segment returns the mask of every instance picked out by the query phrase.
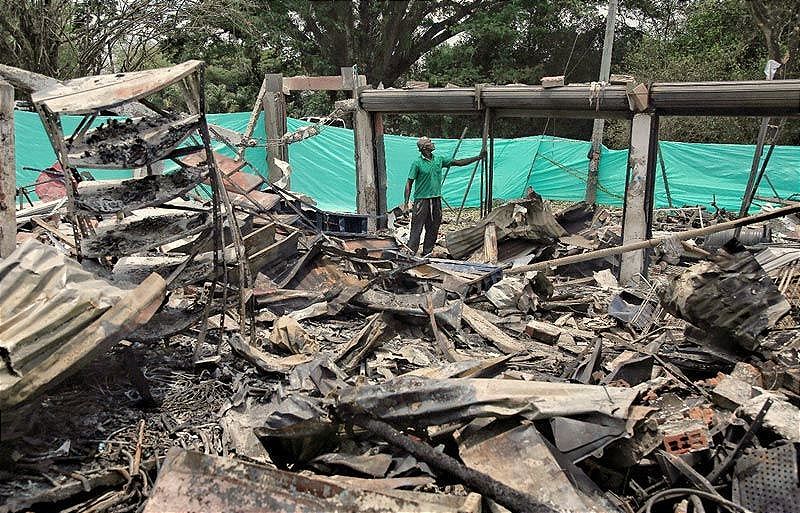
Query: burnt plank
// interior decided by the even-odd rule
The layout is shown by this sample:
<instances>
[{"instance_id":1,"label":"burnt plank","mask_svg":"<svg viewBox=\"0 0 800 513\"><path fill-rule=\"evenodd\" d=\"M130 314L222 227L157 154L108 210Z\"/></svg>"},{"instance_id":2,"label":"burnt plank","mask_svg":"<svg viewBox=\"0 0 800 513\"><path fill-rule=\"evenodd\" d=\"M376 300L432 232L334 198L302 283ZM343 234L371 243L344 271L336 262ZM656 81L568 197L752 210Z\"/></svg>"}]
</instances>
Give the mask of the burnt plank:
<instances>
[{"instance_id":1,"label":"burnt plank","mask_svg":"<svg viewBox=\"0 0 800 513\"><path fill-rule=\"evenodd\" d=\"M110 214L120 212L127 213L135 209L161 204L183 194L196 186L207 172L207 168L195 167L187 167L170 174L149 176L138 178L119 180L85 181L78 184L75 201L77 212L85 214Z\"/></svg>"},{"instance_id":2,"label":"burnt plank","mask_svg":"<svg viewBox=\"0 0 800 513\"><path fill-rule=\"evenodd\" d=\"M137 215L126 218L123 221L99 225L94 235L85 238L82 242L82 250L84 255L90 257L113 256L124 256L153 249L164 244L201 231L210 226L212 220L210 214L205 212L193 213L160 209L137 210Z\"/></svg>"},{"instance_id":3,"label":"burnt plank","mask_svg":"<svg viewBox=\"0 0 800 513\"><path fill-rule=\"evenodd\" d=\"M263 268L275 263L282 261L286 261L297 254L297 245L300 232L296 231L281 239L263 249L250 255L248 259L250 266L251 272L255 274Z\"/></svg>"},{"instance_id":4,"label":"burnt plank","mask_svg":"<svg viewBox=\"0 0 800 513\"><path fill-rule=\"evenodd\" d=\"M141 167L166 157L199 126L199 115L194 115L179 119L173 119L161 117L147 117L122 120L112 119L89 131L78 140L67 146L70 162L77 167L123 169Z\"/></svg>"}]
</instances>

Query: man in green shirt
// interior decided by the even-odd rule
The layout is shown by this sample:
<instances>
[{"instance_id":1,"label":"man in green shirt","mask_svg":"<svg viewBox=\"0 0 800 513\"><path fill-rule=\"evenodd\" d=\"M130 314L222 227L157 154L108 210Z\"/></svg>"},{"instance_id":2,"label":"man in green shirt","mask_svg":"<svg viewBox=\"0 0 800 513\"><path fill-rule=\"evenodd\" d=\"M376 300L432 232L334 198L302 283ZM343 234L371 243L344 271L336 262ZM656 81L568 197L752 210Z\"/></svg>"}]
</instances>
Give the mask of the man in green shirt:
<instances>
[{"instance_id":1,"label":"man in green shirt","mask_svg":"<svg viewBox=\"0 0 800 513\"><path fill-rule=\"evenodd\" d=\"M480 160L485 154L485 149L478 156L462 159L452 159L434 155L435 145L428 137L422 137L416 142L421 155L413 163L409 173L404 196L404 209L412 211L411 230L408 246L415 255L418 249L423 228L425 232L422 255L427 255L431 253L436 242L442 218L441 193L442 181L442 168L452 166L463 166ZM412 185L414 189L414 204L410 204Z\"/></svg>"}]
</instances>

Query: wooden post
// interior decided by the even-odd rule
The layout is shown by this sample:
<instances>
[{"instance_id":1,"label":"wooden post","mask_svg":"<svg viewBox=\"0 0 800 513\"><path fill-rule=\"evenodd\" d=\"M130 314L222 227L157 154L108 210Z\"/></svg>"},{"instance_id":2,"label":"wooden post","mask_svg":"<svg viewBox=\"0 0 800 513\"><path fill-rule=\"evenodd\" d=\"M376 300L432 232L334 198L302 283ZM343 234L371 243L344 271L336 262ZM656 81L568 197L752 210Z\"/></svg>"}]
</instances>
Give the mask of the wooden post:
<instances>
[{"instance_id":1,"label":"wooden post","mask_svg":"<svg viewBox=\"0 0 800 513\"><path fill-rule=\"evenodd\" d=\"M661 148L659 142L658 149L658 155L661 173L664 184L668 205L671 209L673 206L673 202L670 190L663 156L663 152Z\"/></svg>"},{"instance_id":2,"label":"wooden post","mask_svg":"<svg viewBox=\"0 0 800 513\"><path fill-rule=\"evenodd\" d=\"M377 207L377 214L376 225L378 229L383 229L387 227L387 219L384 214L388 212L387 193L387 176L385 152L384 137L384 129L381 113L372 113L373 139L374 151L373 155L376 178Z\"/></svg>"},{"instance_id":3,"label":"wooden post","mask_svg":"<svg viewBox=\"0 0 800 513\"><path fill-rule=\"evenodd\" d=\"M477 168L484 165L486 160L485 158L478 161L473 168L457 215L456 224L459 222L471 187L474 179ZM482 151L486 150L489 127L490 112L488 108L484 112L484 120L482 136ZM482 201L481 206L482 208Z\"/></svg>"},{"instance_id":4,"label":"wooden post","mask_svg":"<svg viewBox=\"0 0 800 513\"><path fill-rule=\"evenodd\" d=\"M585 201L590 204L595 204L598 181L600 159L605 120L602 117L594 120L592 133L590 158L585 197ZM618 0L609 0L606 21L605 34L602 53L599 82L608 82L610 75L610 69L615 29ZM595 101L600 102L599 96Z\"/></svg>"},{"instance_id":5,"label":"wooden post","mask_svg":"<svg viewBox=\"0 0 800 513\"><path fill-rule=\"evenodd\" d=\"M490 222L485 225L484 240L484 262L492 264L496 264L498 261L497 230L494 222Z\"/></svg>"},{"instance_id":6,"label":"wooden post","mask_svg":"<svg viewBox=\"0 0 800 513\"><path fill-rule=\"evenodd\" d=\"M490 118L489 139L489 150L487 172L486 214L491 213L493 206L493 201L494 159L494 135L495 117L493 111Z\"/></svg>"},{"instance_id":7,"label":"wooden post","mask_svg":"<svg viewBox=\"0 0 800 513\"><path fill-rule=\"evenodd\" d=\"M632 123L629 156L630 175L627 182L623 215L623 245L651 238L653 209L653 199L655 179L655 171L658 137L658 117L653 114L634 114ZM646 275L647 267L646 251L643 249L622 254L621 259L619 281L622 286L628 286L638 274Z\"/></svg>"},{"instance_id":8,"label":"wooden post","mask_svg":"<svg viewBox=\"0 0 800 513\"><path fill-rule=\"evenodd\" d=\"M265 76L255 102L249 119L243 135L245 139L250 138L253 134L259 113L263 110L263 99L267 91L267 76ZM243 160L246 148L242 147L237 152L235 159L236 161Z\"/></svg>"},{"instance_id":9,"label":"wooden post","mask_svg":"<svg viewBox=\"0 0 800 513\"><path fill-rule=\"evenodd\" d=\"M76 257L80 262L82 258L81 241L87 232L87 225L82 216L77 215L75 199L76 192L73 178L77 171L71 164L59 115L55 114L44 105L35 106L43 125L54 149L59 163L64 174L64 182L67 199L67 216L72 224L75 247Z\"/></svg>"},{"instance_id":10,"label":"wooden post","mask_svg":"<svg viewBox=\"0 0 800 513\"><path fill-rule=\"evenodd\" d=\"M0 257L4 258L11 254L16 248L16 210L15 206L16 186L15 143L14 130L14 88L4 80L0 79Z\"/></svg>"},{"instance_id":11,"label":"wooden post","mask_svg":"<svg viewBox=\"0 0 800 513\"><path fill-rule=\"evenodd\" d=\"M379 206L379 185L375 165L375 141L374 132L375 126L369 113L361 108L358 102L358 88L366 86L366 80L361 77L354 76L353 68L341 68L344 84L351 83L353 86L353 96L356 100L356 109L353 114L353 125L355 145L356 185L356 196L357 212L368 214L368 232L374 232L377 227L377 217L380 213Z\"/></svg>"},{"instance_id":12,"label":"wooden post","mask_svg":"<svg viewBox=\"0 0 800 513\"><path fill-rule=\"evenodd\" d=\"M268 176L270 184L282 178L281 170L275 165L274 159L288 161L288 155L287 146L275 143L287 132L286 109L285 100L283 92L283 77L279 74L267 74L265 77L266 91L263 97L264 122L267 141L267 154Z\"/></svg>"}]
</instances>

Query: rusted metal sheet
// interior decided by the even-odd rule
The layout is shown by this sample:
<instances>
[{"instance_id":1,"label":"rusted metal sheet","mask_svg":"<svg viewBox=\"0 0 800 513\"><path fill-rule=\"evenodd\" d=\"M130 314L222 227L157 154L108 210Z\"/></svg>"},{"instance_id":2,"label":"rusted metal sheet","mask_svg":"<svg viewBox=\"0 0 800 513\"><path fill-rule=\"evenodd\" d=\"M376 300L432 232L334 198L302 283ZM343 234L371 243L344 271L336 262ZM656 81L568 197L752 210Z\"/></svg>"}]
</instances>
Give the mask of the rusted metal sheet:
<instances>
[{"instance_id":1,"label":"rusted metal sheet","mask_svg":"<svg viewBox=\"0 0 800 513\"><path fill-rule=\"evenodd\" d=\"M174 66L137 72L110 74L72 79L33 93L32 100L36 104L45 106L54 113L63 114L84 114L111 108L124 103L146 97L180 80L199 69L204 63L198 60L191 60Z\"/></svg>"},{"instance_id":2,"label":"rusted metal sheet","mask_svg":"<svg viewBox=\"0 0 800 513\"><path fill-rule=\"evenodd\" d=\"M88 214L110 214L118 212L128 213L136 209L161 204L182 194L196 186L207 172L207 168L190 167L181 169L171 174L147 176L142 178L136 178L120 180L85 181L78 184L75 201L77 210L81 213Z\"/></svg>"},{"instance_id":3,"label":"rusted metal sheet","mask_svg":"<svg viewBox=\"0 0 800 513\"><path fill-rule=\"evenodd\" d=\"M89 131L78 140L71 143L67 141L70 163L78 167L115 169L120 168L124 169L141 167L166 157L199 126L199 114L178 119L155 117L121 120L111 119L94 129Z\"/></svg>"},{"instance_id":4,"label":"rusted metal sheet","mask_svg":"<svg viewBox=\"0 0 800 513\"><path fill-rule=\"evenodd\" d=\"M87 272L76 262L59 253L56 249L30 239L18 248L12 255L0 262L0 343L0 350L6 357L6 365L0 366L0 408L5 419L12 408L52 387L149 319L163 300L166 283L160 276L152 275L130 292L121 290Z\"/></svg>"},{"instance_id":5,"label":"rusted metal sheet","mask_svg":"<svg viewBox=\"0 0 800 513\"><path fill-rule=\"evenodd\" d=\"M485 226L491 222L496 225L498 241L508 238L520 238L546 243L552 239L566 235L566 231L559 225L552 214L545 209L540 198L527 199L512 201L492 211L489 215L473 226L447 233L446 242L448 250L452 257L458 259L466 257L481 246L484 241Z\"/></svg>"},{"instance_id":6,"label":"rusted metal sheet","mask_svg":"<svg viewBox=\"0 0 800 513\"><path fill-rule=\"evenodd\" d=\"M231 202L235 205L250 209L260 208L266 211L274 209L280 202L281 198L280 195L254 190L249 192L245 195L230 191L228 194Z\"/></svg>"},{"instance_id":7,"label":"rusted metal sheet","mask_svg":"<svg viewBox=\"0 0 800 513\"><path fill-rule=\"evenodd\" d=\"M708 333L708 338L724 346L735 344L747 350L756 350L761 342L762 335L790 311L791 306L753 256L742 248L727 245L715 253L712 261L705 261L694 265L659 290L663 307L672 314L689 322Z\"/></svg>"},{"instance_id":8,"label":"rusted metal sheet","mask_svg":"<svg viewBox=\"0 0 800 513\"><path fill-rule=\"evenodd\" d=\"M475 507L463 510L460 506L470 501L472 497L460 497L450 501L444 501L429 494L405 492L376 492L338 485L333 478L318 479L234 460L173 448L168 453L143 513L159 513L169 511L206 511L249 512L258 511L303 513L308 512L354 513L359 512L385 513L396 512L424 512L437 513L467 511L476 511Z\"/></svg>"},{"instance_id":9,"label":"rusted metal sheet","mask_svg":"<svg viewBox=\"0 0 800 513\"><path fill-rule=\"evenodd\" d=\"M532 424L510 425L495 423L489 426L476 428L470 432L471 425L466 428L467 434L462 434L459 443L459 454L466 465L489 475L512 488L528 493L547 504L556 511L564 513L581 513L589 511L597 513L614 511L603 503L601 499L585 493L576 487L541 435ZM507 465L512 460L515 465Z\"/></svg>"},{"instance_id":10,"label":"rusted metal sheet","mask_svg":"<svg viewBox=\"0 0 800 513\"><path fill-rule=\"evenodd\" d=\"M361 251L365 251L368 256L375 257L382 257L384 250L397 250L397 244L392 238L358 238L356 239L348 239L343 241L343 249L349 252L358 253Z\"/></svg>"},{"instance_id":11,"label":"rusted metal sheet","mask_svg":"<svg viewBox=\"0 0 800 513\"><path fill-rule=\"evenodd\" d=\"M223 182L227 190L231 192L244 193L249 193L265 182L260 176L250 173L239 171L224 177Z\"/></svg>"},{"instance_id":12,"label":"rusted metal sheet","mask_svg":"<svg viewBox=\"0 0 800 513\"><path fill-rule=\"evenodd\" d=\"M215 151L213 152L215 163L224 176L230 175L241 169L246 165L246 161L242 160L237 161L227 156ZM185 165L192 166L202 166L206 164L207 160L205 149L182 157L180 159Z\"/></svg>"},{"instance_id":13,"label":"rusted metal sheet","mask_svg":"<svg viewBox=\"0 0 800 513\"><path fill-rule=\"evenodd\" d=\"M366 412L387 422L403 424L434 425L476 417L507 416L520 415L531 420L589 414L598 414L619 418L626 418L630 407L638 394L637 389L578 384L486 379L428 379L413 377L402 377L377 385L358 386L345 389L340 392L337 408L344 412Z\"/></svg>"}]
</instances>

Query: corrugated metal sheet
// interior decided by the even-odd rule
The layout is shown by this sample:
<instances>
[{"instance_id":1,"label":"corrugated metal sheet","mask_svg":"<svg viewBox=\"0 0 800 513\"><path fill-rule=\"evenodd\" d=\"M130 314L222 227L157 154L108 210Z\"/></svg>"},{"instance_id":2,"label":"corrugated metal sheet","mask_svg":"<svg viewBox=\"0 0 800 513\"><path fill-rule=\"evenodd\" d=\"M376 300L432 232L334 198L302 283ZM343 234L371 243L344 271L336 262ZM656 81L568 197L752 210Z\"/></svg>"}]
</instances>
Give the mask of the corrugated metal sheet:
<instances>
[{"instance_id":1,"label":"corrugated metal sheet","mask_svg":"<svg viewBox=\"0 0 800 513\"><path fill-rule=\"evenodd\" d=\"M486 107L494 109L499 116L530 115L545 115L559 117L630 117L634 110L629 106L627 85L607 85L599 90L587 84L575 84L553 88L525 85L491 86L480 88L435 88L412 90L386 89L363 90L359 96L361 105L366 111L385 112L470 112ZM703 82L687 83L653 83L650 88L650 104L658 114L695 116L702 115L800 115L800 80Z\"/></svg>"},{"instance_id":2,"label":"corrugated metal sheet","mask_svg":"<svg viewBox=\"0 0 800 513\"><path fill-rule=\"evenodd\" d=\"M474 225L460 230L446 233L446 242L447 248L452 257L458 259L464 258L483 245L485 228L490 221L496 225L498 242L502 241L507 237L538 241L547 241L567 234L550 212L544 209L540 199L523 199L510 202L495 209L486 217Z\"/></svg>"},{"instance_id":3,"label":"corrugated metal sheet","mask_svg":"<svg viewBox=\"0 0 800 513\"><path fill-rule=\"evenodd\" d=\"M132 291L121 290L98 278L52 247L30 239L0 263L0 352L5 364L0 369L0 408L5 414L7 409L35 396L76 369L83 363L149 319L163 300L165 281L157 275L148 277L141 285Z\"/></svg>"},{"instance_id":4,"label":"corrugated metal sheet","mask_svg":"<svg viewBox=\"0 0 800 513\"><path fill-rule=\"evenodd\" d=\"M464 113L481 109L485 107L496 109L503 115L512 115L516 111L546 112L569 111L572 117L586 112L589 117L629 117L632 111L629 105L626 86L608 85L599 91L586 84L581 84L547 89L540 86L527 85L489 86L478 88L434 88L409 90L385 89L363 90L359 96L362 107L367 111L386 112L447 112Z\"/></svg>"},{"instance_id":5,"label":"corrugated metal sheet","mask_svg":"<svg viewBox=\"0 0 800 513\"><path fill-rule=\"evenodd\" d=\"M480 503L472 500L473 496L455 497L416 492L387 491L376 492L338 484L333 478L325 479L280 471L231 459L173 448L169 452L160 470L156 483L145 508L144 513L172 511L279 512L332 512L410 513L415 512L442 513L449 512L480 513Z\"/></svg>"},{"instance_id":6,"label":"corrugated metal sheet","mask_svg":"<svg viewBox=\"0 0 800 513\"><path fill-rule=\"evenodd\" d=\"M494 379L429 379L414 377L400 377L378 385L353 386L339 391L337 410L345 415L364 412L388 422L399 422L404 424L437 425L478 417L492 417L520 415L530 420L535 420L560 416L576 416L594 414L625 419L634 400L639 393L638 389L567 383L557 383Z\"/></svg>"}]
</instances>

